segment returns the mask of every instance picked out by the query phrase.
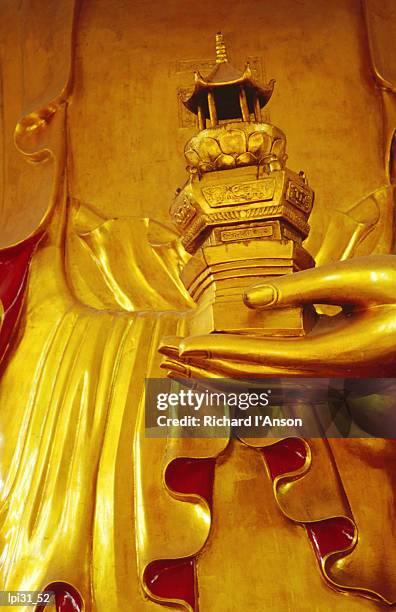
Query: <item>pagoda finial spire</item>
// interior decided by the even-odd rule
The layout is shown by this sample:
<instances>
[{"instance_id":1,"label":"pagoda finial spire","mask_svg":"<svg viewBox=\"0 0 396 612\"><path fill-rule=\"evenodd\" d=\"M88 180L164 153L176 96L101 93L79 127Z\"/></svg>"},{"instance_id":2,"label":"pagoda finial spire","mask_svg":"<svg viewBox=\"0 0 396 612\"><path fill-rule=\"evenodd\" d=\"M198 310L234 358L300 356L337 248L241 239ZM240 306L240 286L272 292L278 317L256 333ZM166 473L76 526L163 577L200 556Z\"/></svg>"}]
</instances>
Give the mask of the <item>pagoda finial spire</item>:
<instances>
[{"instance_id":1,"label":"pagoda finial spire","mask_svg":"<svg viewBox=\"0 0 396 612\"><path fill-rule=\"evenodd\" d=\"M228 58L226 48L224 41L223 35L220 31L216 35L216 63L224 63L228 62Z\"/></svg>"}]
</instances>

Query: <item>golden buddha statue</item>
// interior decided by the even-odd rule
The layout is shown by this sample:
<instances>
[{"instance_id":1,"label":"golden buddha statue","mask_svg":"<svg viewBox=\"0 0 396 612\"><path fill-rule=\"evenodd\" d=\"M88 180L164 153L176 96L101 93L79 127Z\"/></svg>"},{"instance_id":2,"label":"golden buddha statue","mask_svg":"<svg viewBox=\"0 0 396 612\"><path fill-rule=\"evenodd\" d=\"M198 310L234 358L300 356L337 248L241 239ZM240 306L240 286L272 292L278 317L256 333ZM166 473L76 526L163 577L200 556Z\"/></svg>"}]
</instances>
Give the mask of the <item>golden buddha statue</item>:
<instances>
[{"instance_id":1,"label":"golden buddha statue","mask_svg":"<svg viewBox=\"0 0 396 612\"><path fill-rule=\"evenodd\" d=\"M393 221L394 202L395 58L391 52L396 20L391 0L340 1L282 1L268 6L248 0L234 6L224 1L187 6L166 1L137 2L132 12L128 3L99 0L16 3L10 0L2 8L2 222L0 261L1 330L0 431L0 574L4 591L55 591L54 609L65 611L172 610L227 612L246 610L382 610L395 606L394 528L395 441L362 435L371 415L359 415L362 438L304 440L297 438L255 440L150 438L145 435L145 378L175 377L391 377L395 367L396 296ZM268 196L268 181L284 176L295 183L293 194L279 187L282 212L247 224L215 227L186 241L186 228L198 215L195 176L178 193L170 210L181 236L169 225L168 210L175 187L184 181L181 147L207 130L225 130L235 111L223 117L216 97L199 107L190 88L191 69L216 74L221 87L231 66L221 36L217 39L217 63L211 50L212 35L220 23L237 58L249 58L252 71L229 78L239 86L240 126L264 133L278 148L255 161L247 154L237 168L235 141L215 168L198 167L207 187L224 186L230 175L250 194L247 183L263 181L252 205ZM222 266L231 251L239 269L250 260L239 256L243 240L248 250L258 248L259 274L242 273L237 296L225 282L223 313L228 325L223 329L216 282L199 303L195 273L211 276L200 257L214 247ZM309 234L288 217L287 207L304 204L297 216L306 224L312 201L311 182L316 192ZM265 106L273 84L257 88L267 70L278 80L269 108ZM282 270L268 272L271 248L285 261ZM285 139L276 124L287 134L291 169L303 167L308 175L285 169ZM190 171L201 163L186 150ZM198 84L208 97L207 76Z\"/></svg>"}]
</instances>

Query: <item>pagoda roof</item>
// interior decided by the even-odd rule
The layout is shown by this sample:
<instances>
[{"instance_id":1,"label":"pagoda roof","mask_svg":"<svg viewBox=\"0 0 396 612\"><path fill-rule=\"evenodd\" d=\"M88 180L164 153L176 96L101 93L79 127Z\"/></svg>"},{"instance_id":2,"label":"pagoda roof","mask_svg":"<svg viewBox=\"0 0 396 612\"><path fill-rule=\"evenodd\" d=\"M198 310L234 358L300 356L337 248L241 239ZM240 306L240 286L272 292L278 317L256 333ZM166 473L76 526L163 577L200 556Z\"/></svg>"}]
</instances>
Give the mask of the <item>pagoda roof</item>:
<instances>
[{"instance_id":1,"label":"pagoda roof","mask_svg":"<svg viewBox=\"0 0 396 612\"><path fill-rule=\"evenodd\" d=\"M249 110L253 110L253 99L257 98L261 108L265 106L271 97L274 87L275 81L273 80L263 86L253 79L251 68L247 62L243 71L236 68L229 63L227 53L222 34L219 31L216 36L216 65L210 74L205 77L198 72L195 72L195 85L194 90L190 97L182 102L192 113L198 114L198 106L207 107L207 95L209 91L218 91L217 98L223 98L223 93L225 94L242 86L245 88L249 106Z\"/></svg>"}]
</instances>

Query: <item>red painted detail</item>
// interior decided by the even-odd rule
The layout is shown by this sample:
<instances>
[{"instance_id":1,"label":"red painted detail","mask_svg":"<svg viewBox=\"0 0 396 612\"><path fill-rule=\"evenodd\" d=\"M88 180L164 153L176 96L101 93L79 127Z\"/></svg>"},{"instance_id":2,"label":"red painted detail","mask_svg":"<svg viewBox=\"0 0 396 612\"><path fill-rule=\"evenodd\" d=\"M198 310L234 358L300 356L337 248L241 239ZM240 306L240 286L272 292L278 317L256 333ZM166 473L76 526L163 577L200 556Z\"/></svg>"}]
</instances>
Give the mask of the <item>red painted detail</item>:
<instances>
[{"instance_id":1,"label":"red painted detail","mask_svg":"<svg viewBox=\"0 0 396 612\"><path fill-rule=\"evenodd\" d=\"M306 524L306 529L313 546L316 556L320 562L324 557L330 553L349 549L352 546L355 534L355 528L351 521L344 517L335 517L315 523Z\"/></svg>"},{"instance_id":2,"label":"red painted detail","mask_svg":"<svg viewBox=\"0 0 396 612\"><path fill-rule=\"evenodd\" d=\"M302 468L305 464L307 456L307 451L304 441L298 438L292 438L288 439L282 440L270 446L262 448L261 451L266 461L272 479L274 479L280 475L296 471Z\"/></svg>"},{"instance_id":3,"label":"red painted detail","mask_svg":"<svg viewBox=\"0 0 396 612\"><path fill-rule=\"evenodd\" d=\"M144 581L151 593L155 596L168 601L179 600L187 602L193 610L197 610L195 557L188 557L180 559L155 560L147 566L144 573ZM182 494L198 495L205 499L210 508L212 504L214 475L216 460L212 458L201 459L193 458L175 458L167 467L165 473L165 481L170 490Z\"/></svg>"},{"instance_id":4,"label":"red painted detail","mask_svg":"<svg viewBox=\"0 0 396 612\"><path fill-rule=\"evenodd\" d=\"M77 590L71 585L65 582L53 582L44 589L44 592L53 592L55 595L55 602L56 612L82 612L83 608L83 602L81 597ZM43 605L37 605L34 612L45 612L48 608Z\"/></svg>"},{"instance_id":5,"label":"red painted detail","mask_svg":"<svg viewBox=\"0 0 396 612\"><path fill-rule=\"evenodd\" d=\"M339 551L348 550L352 546L355 535L355 528L352 522L346 517L335 517L312 523L305 523L305 528L312 544L317 558L320 563L326 555ZM302 439L294 438L280 441L271 446L267 447L261 449L267 463L272 480L280 475L295 471L303 467L305 463L307 454L305 444Z\"/></svg>"},{"instance_id":6,"label":"red painted detail","mask_svg":"<svg viewBox=\"0 0 396 612\"><path fill-rule=\"evenodd\" d=\"M167 467L165 474L165 482L170 489L178 493L199 495L205 499L211 508L212 503L214 475L216 460L211 458L206 459L184 458L176 458Z\"/></svg>"},{"instance_id":7,"label":"red painted detail","mask_svg":"<svg viewBox=\"0 0 396 612\"><path fill-rule=\"evenodd\" d=\"M186 557L188 558L158 560L154 561L147 566L145 570L143 579L148 588L153 595L168 601L175 600L181 600L187 602L195 612L197 610L196 595L196 582L195 557Z\"/></svg>"},{"instance_id":8,"label":"red painted detail","mask_svg":"<svg viewBox=\"0 0 396 612\"><path fill-rule=\"evenodd\" d=\"M13 333L16 328L22 308L25 294L30 262L34 251L43 234L42 233L26 240L18 245L0 250L0 297L4 310L4 316L2 325L0 329L0 361L3 359L10 345Z\"/></svg>"}]
</instances>

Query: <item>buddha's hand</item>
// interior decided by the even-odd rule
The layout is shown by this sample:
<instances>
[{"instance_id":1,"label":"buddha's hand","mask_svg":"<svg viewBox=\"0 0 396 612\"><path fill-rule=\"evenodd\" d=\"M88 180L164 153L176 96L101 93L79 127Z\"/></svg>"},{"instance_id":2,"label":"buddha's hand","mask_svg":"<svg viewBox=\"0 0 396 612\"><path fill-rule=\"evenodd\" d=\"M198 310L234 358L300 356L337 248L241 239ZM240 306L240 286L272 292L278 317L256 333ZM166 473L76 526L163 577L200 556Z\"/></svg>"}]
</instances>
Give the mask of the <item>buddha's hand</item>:
<instances>
[{"instance_id":1,"label":"buddha's hand","mask_svg":"<svg viewBox=\"0 0 396 612\"><path fill-rule=\"evenodd\" d=\"M265 283L249 288L244 296L245 306L254 309L270 309L309 304L329 304L342 306L342 313L332 317L321 317L313 330L305 336L293 338L263 337L233 334L212 334L183 338L166 338L160 350L167 357L162 365L172 377L216 378L224 377L313 376L357 377L361 376L394 377L396 372L396 255L362 257L327 265L318 268L280 277L267 279Z\"/></svg>"}]
</instances>

